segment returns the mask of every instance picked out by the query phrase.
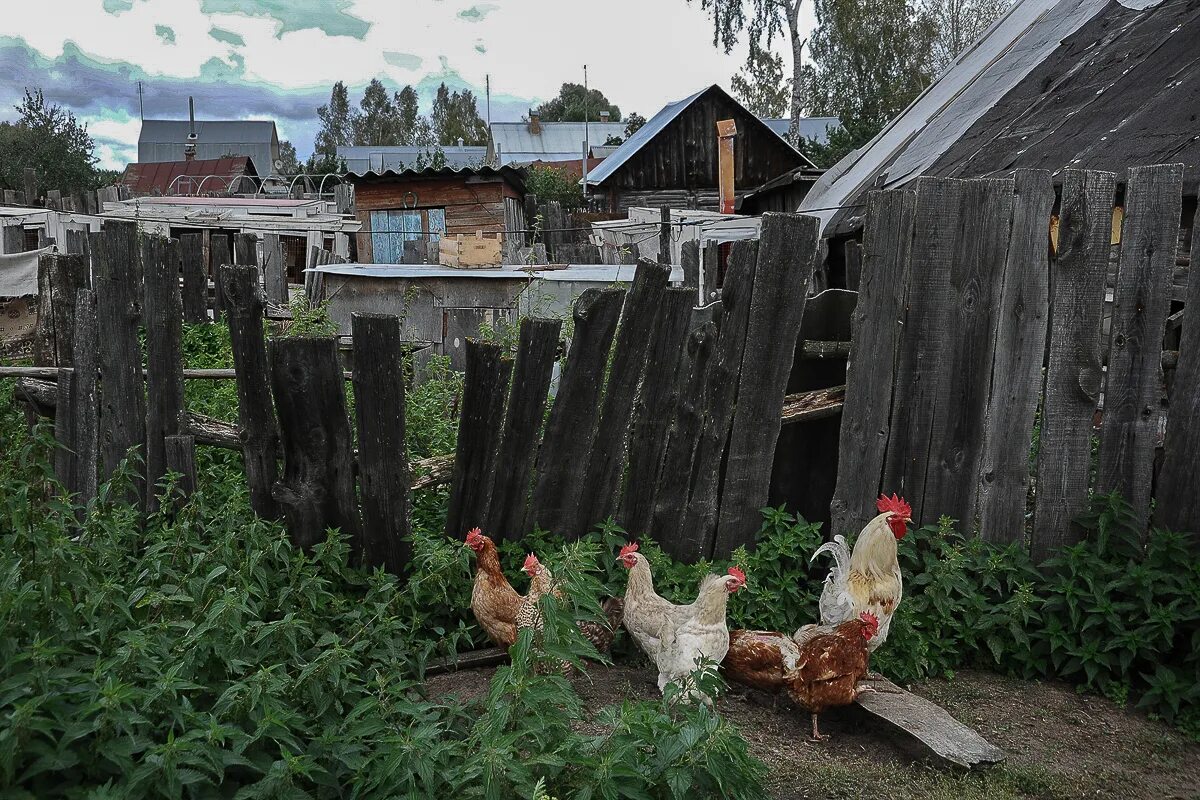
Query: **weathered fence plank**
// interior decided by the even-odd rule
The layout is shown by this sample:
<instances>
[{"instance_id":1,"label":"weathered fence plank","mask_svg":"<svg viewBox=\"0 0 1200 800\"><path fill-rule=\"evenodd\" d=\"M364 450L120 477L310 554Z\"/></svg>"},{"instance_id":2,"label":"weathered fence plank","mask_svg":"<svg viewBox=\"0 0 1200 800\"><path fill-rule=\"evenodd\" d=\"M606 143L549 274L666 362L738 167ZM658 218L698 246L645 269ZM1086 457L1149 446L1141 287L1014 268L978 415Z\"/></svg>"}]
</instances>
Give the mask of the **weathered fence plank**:
<instances>
[{"instance_id":1,"label":"weathered fence plank","mask_svg":"<svg viewBox=\"0 0 1200 800\"><path fill-rule=\"evenodd\" d=\"M238 410L247 483L250 492L251 506L260 517L271 519L279 515L273 493L278 476L279 434L272 405L266 345L263 326L264 300L259 282L257 266L226 266L221 267L219 279L226 307L238 393ZM313 425L319 424L319 418L313 418Z\"/></svg>"},{"instance_id":2,"label":"weathered fence plank","mask_svg":"<svg viewBox=\"0 0 1200 800\"><path fill-rule=\"evenodd\" d=\"M65 232L64 252L70 254L83 255L85 264L85 286L90 288L90 271L86 266L90 261L90 254L88 244L88 233L86 229L68 228Z\"/></svg>"},{"instance_id":3,"label":"weathered fence plank","mask_svg":"<svg viewBox=\"0 0 1200 800\"><path fill-rule=\"evenodd\" d=\"M645 378L635 406L629 446L629 466L618 520L627 531L637 536L649 531L653 514L654 500L669 427L679 388L678 374L686 352L686 341L695 299L695 288L673 287L665 290L647 362Z\"/></svg>"},{"instance_id":4,"label":"weathered fence plank","mask_svg":"<svg viewBox=\"0 0 1200 800\"><path fill-rule=\"evenodd\" d=\"M497 465L492 475L493 487L488 511L486 529L495 537L518 541L528 531L523 528L531 482L531 471L536 456L540 432L562 323L559 319L526 318L521 322L517 355L513 369L512 384L503 427L495 433L501 437Z\"/></svg>"},{"instance_id":5,"label":"weathered fence plank","mask_svg":"<svg viewBox=\"0 0 1200 800\"><path fill-rule=\"evenodd\" d=\"M239 233L234 235L234 263L240 266L246 266L257 265L257 235L252 233Z\"/></svg>"},{"instance_id":6,"label":"weathered fence plank","mask_svg":"<svg viewBox=\"0 0 1200 800\"><path fill-rule=\"evenodd\" d=\"M819 243L819 221L813 216L767 212L762 216L760 241L751 296L750 309L721 493L714 557L724 557L743 544L752 547L761 524L760 509L767 504L774 455L781 424L780 412L794 361L808 287Z\"/></svg>"},{"instance_id":7,"label":"weathered fence plank","mask_svg":"<svg viewBox=\"0 0 1200 800\"><path fill-rule=\"evenodd\" d=\"M1162 420L1163 380L1161 354L1178 241L1184 167L1181 163L1129 168L1125 196L1125 209L1112 316L1096 484L1097 493L1120 492L1130 504L1142 528L1149 519L1155 449Z\"/></svg>"},{"instance_id":8,"label":"weathered fence plank","mask_svg":"<svg viewBox=\"0 0 1200 800\"><path fill-rule=\"evenodd\" d=\"M673 559L694 561L699 556L699 545L693 540L686 540L682 535L693 470L693 462L703 421L703 403L709 368L718 338L719 311L714 320L707 321L689 335L687 343L687 369L680 371L676 404L668 434L658 483L655 492L650 534Z\"/></svg>"},{"instance_id":9,"label":"weathered fence plank","mask_svg":"<svg viewBox=\"0 0 1200 800\"><path fill-rule=\"evenodd\" d=\"M682 243L681 249L681 265L683 272L683 286L692 289L694 294L699 285L700 262L699 249L699 243L696 239Z\"/></svg>"},{"instance_id":10,"label":"weathered fence plank","mask_svg":"<svg viewBox=\"0 0 1200 800\"><path fill-rule=\"evenodd\" d=\"M208 273L212 279L214 286L213 309L213 319L220 319L226 308L220 273L222 267L234 263L229 234L211 234L209 247L210 259Z\"/></svg>"},{"instance_id":11,"label":"weathered fence plank","mask_svg":"<svg viewBox=\"0 0 1200 800\"><path fill-rule=\"evenodd\" d=\"M73 477L68 487L79 503L84 506L96 496L98 472L97 465L99 442L99 428L98 363L99 357L98 328L95 292L90 289L80 289L77 293L75 307L75 332L74 373L72 407L75 417L71 428L74 445L74 464Z\"/></svg>"},{"instance_id":12,"label":"weathered fence plank","mask_svg":"<svg viewBox=\"0 0 1200 800\"><path fill-rule=\"evenodd\" d=\"M1168 410L1162 465L1156 485L1154 525L1176 531L1200 532L1200 503L1196 503L1196 487L1200 485L1200 234L1200 210L1193 221L1189 272L1179 350ZM1200 544L1199 536L1192 543Z\"/></svg>"},{"instance_id":13,"label":"weathered fence plank","mask_svg":"<svg viewBox=\"0 0 1200 800\"><path fill-rule=\"evenodd\" d=\"M940 312L948 321L949 338L937 365L937 381L933 399L933 423L924 492L921 500L923 520L927 523L944 515L959 520L964 533L975 532L974 499L983 445L984 421L991 382L996 318L1011 227L1014 183L1011 178L967 181L963 187L963 201L958 218L955 254L951 262L949 302Z\"/></svg>"},{"instance_id":14,"label":"weathered fence plank","mask_svg":"<svg viewBox=\"0 0 1200 800\"><path fill-rule=\"evenodd\" d=\"M489 465L493 463L498 449L497 423L503 414L505 387L502 378L500 346L468 338L465 343L465 374L462 394L454 471L448 503L446 533L449 538L461 539L470 528L483 524L492 487Z\"/></svg>"},{"instance_id":15,"label":"weathered fence plank","mask_svg":"<svg viewBox=\"0 0 1200 800\"><path fill-rule=\"evenodd\" d=\"M1057 257L1051 269L1051 331L1039 441L1036 500L1031 549L1035 560L1042 561L1063 546L1079 540L1080 532L1072 520L1086 509L1093 416L1098 401L1102 377L1100 333L1116 176L1106 172L1067 170L1063 174Z\"/></svg>"},{"instance_id":16,"label":"weathered fence plank","mask_svg":"<svg viewBox=\"0 0 1200 800\"><path fill-rule=\"evenodd\" d=\"M100 418L103 428L101 439L101 480L107 480L130 450L136 447L139 458L144 458L146 403L141 365L141 345L139 339L142 296L142 277L135 223L106 221L102 231L91 235L98 328L99 365L103 383ZM144 509L145 491L142 469L137 469L134 500Z\"/></svg>"},{"instance_id":17,"label":"weathered fence plank","mask_svg":"<svg viewBox=\"0 0 1200 800\"><path fill-rule=\"evenodd\" d=\"M360 528L353 470L353 447L336 339L317 337L290 337L272 340L270 344L270 372L275 405L278 410L284 463L283 475L274 487L273 496L283 513L292 541L296 546L308 549L324 540L326 528L337 527L350 541L352 555L360 548Z\"/></svg>"},{"instance_id":18,"label":"weathered fence plank","mask_svg":"<svg viewBox=\"0 0 1200 800\"><path fill-rule=\"evenodd\" d=\"M26 251L23 226L18 223L0 225L0 239L3 245L3 253L8 254L14 254Z\"/></svg>"},{"instance_id":19,"label":"weathered fence plank","mask_svg":"<svg viewBox=\"0 0 1200 800\"><path fill-rule=\"evenodd\" d=\"M35 340L35 360L38 364L69 366L73 363L74 323L74 309L77 291L88 286L88 265L83 256L61 253L42 253L38 260L38 309L37 332Z\"/></svg>"},{"instance_id":20,"label":"weathered fence plank","mask_svg":"<svg viewBox=\"0 0 1200 800\"><path fill-rule=\"evenodd\" d=\"M180 417L184 409L182 334L182 301L179 281L180 254L178 241L157 236L144 236L142 242L142 259L145 275L145 317L147 330L151 332L147 337L147 366L146 473L149 509L155 510L158 506L159 483L168 470L164 438L180 434Z\"/></svg>"},{"instance_id":21,"label":"weathered fence plank","mask_svg":"<svg viewBox=\"0 0 1200 800\"><path fill-rule=\"evenodd\" d=\"M584 493L577 507L585 512L571 520L568 535L580 535L615 513L620 479L624 469L635 395L644 373L655 319L669 278L670 268L645 260L640 260L622 312L598 426L590 454Z\"/></svg>"},{"instance_id":22,"label":"weathered fence plank","mask_svg":"<svg viewBox=\"0 0 1200 800\"><path fill-rule=\"evenodd\" d=\"M165 437L164 448L167 469L180 475L175 487L176 494L175 503L176 510L195 492L196 483L195 444L194 437L190 435L170 435Z\"/></svg>"},{"instance_id":23,"label":"weathered fence plank","mask_svg":"<svg viewBox=\"0 0 1200 800\"><path fill-rule=\"evenodd\" d=\"M678 550L681 558L689 563L711 556L718 519L720 472L729 437L750 312L759 244L757 239L733 242L727 273L721 291L721 322L714 354L708 366L702 404L701 421L691 471L692 480Z\"/></svg>"},{"instance_id":24,"label":"weathered fence plank","mask_svg":"<svg viewBox=\"0 0 1200 800\"><path fill-rule=\"evenodd\" d=\"M583 493L588 454L594 437L606 366L625 294L621 289L587 289L576 302L573 310L574 334L547 423L537 462L532 502L524 529L528 531L536 527L571 537L578 532L564 529L564 519Z\"/></svg>"},{"instance_id":25,"label":"weathered fence plank","mask_svg":"<svg viewBox=\"0 0 1200 800\"><path fill-rule=\"evenodd\" d=\"M354 375L355 406L359 445L358 466L363 528L363 560L366 565L381 567L395 575L401 575L410 558L408 507L409 483L405 431L405 383L400 319L395 316L355 314L351 318L356 367L371 367L356 369Z\"/></svg>"},{"instance_id":26,"label":"weathered fence plank","mask_svg":"<svg viewBox=\"0 0 1200 800\"><path fill-rule=\"evenodd\" d=\"M267 300L273 304L283 306L288 304L288 295L287 272L281 240L278 234L267 233L263 235L262 246L263 250L262 265Z\"/></svg>"},{"instance_id":27,"label":"weathered fence plank","mask_svg":"<svg viewBox=\"0 0 1200 800\"><path fill-rule=\"evenodd\" d=\"M864 275L863 271L864 265L864 247L866 243L864 238L863 244L853 240L845 242L843 251L845 279L845 288L852 291L860 291Z\"/></svg>"},{"instance_id":28,"label":"weathered fence plank","mask_svg":"<svg viewBox=\"0 0 1200 800\"><path fill-rule=\"evenodd\" d=\"M671 211L669 206L662 206L660 209L660 219L658 256L657 260L659 264L667 265L671 264L671 222L670 224Z\"/></svg>"},{"instance_id":29,"label":"weathered fence plank","mask_svg":"<svg viewBox=\"0 0 1200 800\"><path fill-rule=\"evenodd\" d=\"M1042 388L1042 372L1048 328L1049 300L1049 221L1055 199L1051 173L1040 170L1019 170L1014 174L1015 190L1011 230L996 318L995 356L993 362L975 507L981 537L1002 544L1023 541L1026 502L1031 478L1028 449L1021 444L1031 441L1036 412Z\"/></svg>"},{"instance_id":30,"label":"weathered fence plank","mask_svg":"<svg viewBox=\"0 0 1200 800\"><path fill-rule=\"evenodd\" d=\"M703 251L702 261L704 304L719 300L721 291L720 270L720 246L715 242L710 242Z\"/></svg>"},{"instance_id":31,"label":"weathered fence plank","mask_svg":"<svg viewBox=\"0 0 1200 800\"><path fill-rule=\"evenodd\" d=\"M183 284L182 297L184 321L192 324L208 322L208 277L203 258L203 238L201 233L187 233L180 236Z\"/></svg>"},{"instance_id":32,"label":"weathered fence plank","mask_svg":"<svg viewBox=\"0 0 1200 800\"><path fill-rule=\"evenodd\" d=\"M56 445L53 462L55 477L66 494L71 495L76 467L76 451L74 426L76 419L74 404L75 400L75 375L72 371L60 375L57 385L57 402L55 412L54 432Z\"/></svg>"},{"instance_id":33,"label":"weathered fence plank","mask_svg":"<svg viewBox=\"0 0 1200 800\"><path fill-rule=\"evenodd\" d=\"M837 482L831 507L831 534L849 534L874 516L889 435L895 370L895 356L903 328L916 194L902 189L868 194L858 301L852 316L853 333L847 371L847 387L841 420Z\"/></svg>"},{"instance_id":34,"label":"weathered fence plank","mask_svg":"<svg viewBox=\"0 0 1200 800\"><path fill-rule=\"evenodd\" d=\"M897 492L908 499L912 507L914 520L922 521L922 505L934 420L933 413L940 363L954 334L947 311L953 295L950 284L950 275L953 268L964 185L959 179L919 178L917 184L904 331L897 350L893 406L882 488L886 493ZM933 516L941 512L931 508Z\"/></svg>"}]
</instances>

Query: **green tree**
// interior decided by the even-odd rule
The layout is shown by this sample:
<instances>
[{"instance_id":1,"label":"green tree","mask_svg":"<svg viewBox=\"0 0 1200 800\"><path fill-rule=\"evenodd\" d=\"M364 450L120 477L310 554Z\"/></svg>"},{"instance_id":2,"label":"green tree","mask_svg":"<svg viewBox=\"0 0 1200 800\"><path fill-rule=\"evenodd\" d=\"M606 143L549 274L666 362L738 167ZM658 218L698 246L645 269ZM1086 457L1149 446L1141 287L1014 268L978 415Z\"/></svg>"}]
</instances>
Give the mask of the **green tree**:
<instances>
[{"instance_id":1,"label":"green tree","mask_svg":"<svg viewBox=\"0 0 1200 800\"><path fill-rule=\"evenodd\" d=\"M350 105L348 92L344 83L338 80L332 88L329 103L318 107L317 113L321 126L314 140L315 149L314 156L323 157L327 160L335 158L337 147L351 145L354 135L354 112Z\"/></svg>"},{"instance_id":2,"label":"green tree","mask_svg":"<svg viewBox=\"0 0 1200 800\"><path fill-rule=\"evenodd\" d=\"M469 89L451 92L443 82L438 88L431 114L431 122L436 142L442 145L456 145L460 138L468 145L482 145L486 143L488 134L486 124L477 111L476 98Z\"/></svg>"},{"instance_id":3,"label":"green tree","mask_svg":"<svg viewBox=\"0 0 1200 800\"><path fill-rule=\"evenodd\" d=\"M599 121L601 112L607 111L611 122L621 122L621 116L619 107L609 102L602 92L596 89L587 89L581 84L565 82L561 87L559 95L537 107L534 112L539 115L542 121L551 122L581 122L585 120L585 110L587 121Z\"/></svg>"},{"instance_id":4,"label":"green tree","mask_svg":"<svg viewBox=\"0 0 1200 800\"><path fill-rule=\"evenodd\" d=\"M699 2L701 8L708 12L714 27L713 45L722 47L729 54L745 30L752 49L769 51L776 36L781 37L786 29L792 57L792 72L789 110L791 121L789 136L794 142L798 137L798 121L804 108L805 98L803 52L807 40L801 38L799 28L799 16L802 0L685 0L689 3ZM869 3L876 0L860 0Z\"/></svg>"},{"instance_id":5,"label":"green tree","mask_svg":"<svg viewBox=\"0 0 1200 800\"><path fill-rule=\"evenodd\" d=\"M280 141L279 160L283 165L276 171L282 175L294 175L302 171L302 164L299 162L295 146L288 140Z\"/></svg>"},{"instance_id":6,"label":"green tree","mask_svg":"<svg viewBox=\"0 0 1200 800\"><path fill-rule=\"evenodd\" d=\"M401 134L399 144L425 146L434 144L434 137L430 120L419 113L419 98L416 90L410 86L406 86L395 94L394 102L399 120Z\"/></svg>"},{"instance_id":7,"label":"green tree","mask_svg":"<svg viewBox=\"0 0 1200 800\"><path fill-rule=\"evenodd\" d=\"M808 47L814 63L806 67L803 79L809 108L817 115L837 116L844 131L832 137L829 145L817 150L810 141L806 150L817 156L818 162L835 163L843 155L869 141L892 118L905 108L930 82L929 60L913 56L929 53L935 36L935 29L929 17L903 0L816 0L817 25Z\"/></svg>"},{"instance_id":8,"label":"green tree","mask_svg":"<svg viewBox=\"0 0 1200 800\"><path fill-rule=\"evenodd\" d=\"M788 112L791 93L791 79L784 77L782 56L763 49L752 41L746 63L742 69L732 77L731 86L734 94L750 112L761 118L781 118Z\"/></svg>"},{"instance_id":9,"label":"green tree","mask_svg":"<svg viewBox=\"0 0 1200 800\"><path fill-rule=\"evenodd\" d=\"M16 190L23 187L25 168L37 169L39 186L69 192L95 188L103 183L105 173L97 172L94 145L85 124L79 122L72 112L56 104L46 102L41 90L25 90L23 101L14 107L18 115L16 123L0 122L0 186Z\"/></svg>"},{"instance_id":10,"label":"green tree","mask_svg":"<svg viewBox=\"0 0 1200 800\"><path fill-rule=\"evenodd\" d=\"M636 112L631 112L626 119L625 137L627 139L643 126L646 124L646 118Z\"/></svg>"},{"instance_id":11,"label":"green tree","mask_svg":"<svg viewBox=\"0 0 1200 800\"><path fill-rule=\"evenodd\" d=\"M374 77L367 85L360 103L360 112L352 118L353 144L361 146L379 146L400 144L402 137L402 122L397 108L382 82Z\"/></svg>"}]
</instances>

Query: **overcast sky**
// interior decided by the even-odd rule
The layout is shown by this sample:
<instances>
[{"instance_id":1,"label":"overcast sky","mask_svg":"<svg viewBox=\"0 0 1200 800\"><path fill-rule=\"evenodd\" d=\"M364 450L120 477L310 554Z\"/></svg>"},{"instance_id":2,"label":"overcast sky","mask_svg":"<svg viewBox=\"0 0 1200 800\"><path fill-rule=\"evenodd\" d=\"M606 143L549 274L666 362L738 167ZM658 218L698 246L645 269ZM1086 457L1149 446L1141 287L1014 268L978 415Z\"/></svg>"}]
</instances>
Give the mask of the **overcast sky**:
<instances>
[{"instance_id":1,"label":"overcast sky","mask_svg":"<svg viewBox=\"0 0 1200 800\"><path fill-rule=\"evenodd\" d=\"M0 119L8 119L24 88L42 88L49 99L69 107L89 125L104 167L120 167L135 158L139 124L138 80L142 81L145 117L187 118L187 95L195 95L198 118L264 118L276 120L281 138L292 139L302 158L309 154L316 129L315 107L327 100L331 83L340 79L354 90L376 76L395 89L410 83L420 88L426 107L439 82L478 90L482 115L485 75L491 75L493 120L519 119L529 106L556 95L563 81L582 81L583 64L588 64L589 84L601 90L626 114L632 110L649 117L665 104L713 83L726 86L745 58L745 43L728 56L712 45L712 24L698 5L679 0L300 0L27 0L6 5L0 46ZM786 42L776 41L775 49L786 52ZM810 3L804 24L811 28Z\"/></svg>"}]
</instances>

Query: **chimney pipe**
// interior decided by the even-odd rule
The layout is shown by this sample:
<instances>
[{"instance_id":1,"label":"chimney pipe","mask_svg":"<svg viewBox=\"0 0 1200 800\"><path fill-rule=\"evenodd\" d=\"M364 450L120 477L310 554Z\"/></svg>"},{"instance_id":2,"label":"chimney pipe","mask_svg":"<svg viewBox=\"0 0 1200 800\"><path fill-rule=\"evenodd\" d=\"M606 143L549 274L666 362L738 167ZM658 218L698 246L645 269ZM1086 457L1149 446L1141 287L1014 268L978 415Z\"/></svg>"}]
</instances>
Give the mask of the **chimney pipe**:
<instances>
[{"instance_id":1,"label":"chimney pipe","mask_svg":"<svg viewBox=\"0 0 1200 800\"><path fill-rule=\"evenodd\" d=\"M603 123L606 123L610 121L610 112L606 110L599 112L600 121Z\"/></svg>"},{"instance_id":2,"label":"chimney pipe","mask_svg":"<svg viewBox=\"0 0 1200 800\"><path fill-rule=\"evenodd\" d=\"M198 137L195 131L194 104L193 97L189 96L189 132L184 149L184 157L185 161L192 161L196 155Z\"/></svg>"},{"instance_id":3,"label":"chimney pipe","mask_svg":"<svg viewBox=\"0 0 1200 800\"><path fill-rule=\"evenodd\" d=\"M540 135L541 131L540 120L540 115L532 109L529 112L529 122L528 129L530 134L535 135Z\"/></svg>"}]
</instances>

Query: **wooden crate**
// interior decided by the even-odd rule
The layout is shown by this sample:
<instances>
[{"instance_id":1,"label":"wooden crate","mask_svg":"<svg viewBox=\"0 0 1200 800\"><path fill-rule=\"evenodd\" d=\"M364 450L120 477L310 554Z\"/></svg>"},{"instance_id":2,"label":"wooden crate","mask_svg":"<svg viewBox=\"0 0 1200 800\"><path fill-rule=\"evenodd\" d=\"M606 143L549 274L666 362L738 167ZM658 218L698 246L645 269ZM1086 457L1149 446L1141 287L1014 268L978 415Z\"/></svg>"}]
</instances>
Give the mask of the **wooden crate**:
<instances>
[{"instance_id":1,"label":"wooden crate","mask_svg":"<svg viewBox=\"0 0 1200 800\"><path fill-rule=\"evenodd\" d=\"M477 232L475 237L465 237L460 234L453 237L444 237L439 240L439 261L441 265L460 268L487 268L500 266L501 258L502 236L484 237L483 232Z\"/></svg>"}]
</instances>

